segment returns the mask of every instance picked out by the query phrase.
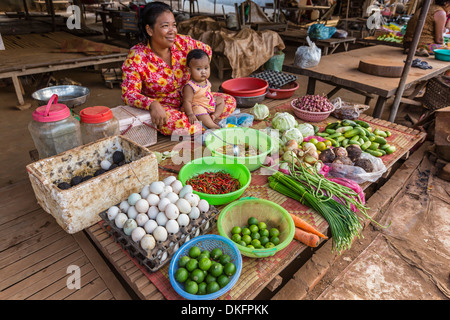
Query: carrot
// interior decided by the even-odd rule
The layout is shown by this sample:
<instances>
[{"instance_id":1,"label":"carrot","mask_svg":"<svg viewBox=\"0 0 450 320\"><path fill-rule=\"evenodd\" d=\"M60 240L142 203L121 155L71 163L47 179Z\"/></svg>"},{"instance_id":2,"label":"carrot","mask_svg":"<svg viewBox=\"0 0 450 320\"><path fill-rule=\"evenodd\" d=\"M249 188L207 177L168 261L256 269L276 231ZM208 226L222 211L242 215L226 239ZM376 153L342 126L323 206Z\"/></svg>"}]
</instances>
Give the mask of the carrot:
<instances>
[{"instance_id":1,"label":"carrot","mask_svg":"<svg viewBox=\"0 0 450 320\"><path fill-rule=\"evenodd\" d=\"M314 234L305 231L299 228L295 228L295 230L294 239L295 239L310 247L317 247L319 243L320 240L318 236Z\"/></svg>"},{"instance_id":2,"label":"carrot","mask_svg":"<svg viewBox=\"0 0 450 320\"><path fill-rule=\"evenodd\" d=\"M312 226L300 218L292 214L289 214L292 216L294 223L296 227L308 232L312 233L318 236L323 238L327 239L329 238L318 231Z\"/></svg>"}]
</instances>

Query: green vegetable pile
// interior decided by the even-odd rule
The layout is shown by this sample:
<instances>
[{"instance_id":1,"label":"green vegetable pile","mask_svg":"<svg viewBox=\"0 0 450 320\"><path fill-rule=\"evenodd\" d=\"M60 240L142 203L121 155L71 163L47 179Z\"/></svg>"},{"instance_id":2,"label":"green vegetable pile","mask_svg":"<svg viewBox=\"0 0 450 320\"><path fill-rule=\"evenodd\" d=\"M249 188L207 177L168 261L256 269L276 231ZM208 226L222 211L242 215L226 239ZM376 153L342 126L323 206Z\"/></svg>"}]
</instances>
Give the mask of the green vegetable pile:
<instances>
[{"instance_id":1,"label":"green vegetable pile","mask_svg":"<svg viewBox=\"0 0 450 320\"><path fill-rule=\"evenodd\" d=\"M386 138L391 136L391 132L387 130L385 131L378 129L373 129L367 122L360 120L351 120L345 119L345 120L329 123L325 128L325 130L317 135L325 138L331 141L334 147L345 147L352 144L356 144L360 146L362 151L366 152L376 157L380 157L387 154L393 154L396 150L396 146L388 144Z\"/></svg>"}]
</instances>

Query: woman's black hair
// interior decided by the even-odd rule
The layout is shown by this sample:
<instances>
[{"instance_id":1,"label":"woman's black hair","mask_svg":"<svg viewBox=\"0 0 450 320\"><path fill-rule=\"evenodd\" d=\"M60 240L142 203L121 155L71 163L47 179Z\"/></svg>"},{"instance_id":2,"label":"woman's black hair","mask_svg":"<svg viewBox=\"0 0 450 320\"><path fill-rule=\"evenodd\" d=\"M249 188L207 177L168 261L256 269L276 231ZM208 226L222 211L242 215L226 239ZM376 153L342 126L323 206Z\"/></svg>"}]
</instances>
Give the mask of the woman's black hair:
<instances>
[{"instance_id":1,"label":"woman's black hair","mask_svg":"<svg viewBox=\"0 0 450 320\"><path fill-rule=\"evenodd\" d=\"M192 49L188 54L186 58L186 66L190 67L189 66L190 62L192 59L200 59L206 56L209 60L209 57L207 53L204 50L200 49Z\"/></svg>"},{"instance_id":2,"label":"woman's black hair","mask_svg":"<svg viewBox=\"0 0 450 320\"><path fill-rule=\"evenodd\" d=\"M157 19L162 13L169 12L173 13L172 8L167 4L159 1L155 1L149 3L139 10L138 29L139 27L139 37L142 42L150 38L146 30L146 24L153 28L155 24Z\"/></svg>"},{"instance_id":3,"label":"woman's black hair","mask_svg":"<svg viewBox=\"0 0 450 320\"><path fill-rule=\"evenodd\" d=\"M449 2L450 2L450 0L436 0L433 2L437 5L442 6Z\"/></svg>"}]
</instances>

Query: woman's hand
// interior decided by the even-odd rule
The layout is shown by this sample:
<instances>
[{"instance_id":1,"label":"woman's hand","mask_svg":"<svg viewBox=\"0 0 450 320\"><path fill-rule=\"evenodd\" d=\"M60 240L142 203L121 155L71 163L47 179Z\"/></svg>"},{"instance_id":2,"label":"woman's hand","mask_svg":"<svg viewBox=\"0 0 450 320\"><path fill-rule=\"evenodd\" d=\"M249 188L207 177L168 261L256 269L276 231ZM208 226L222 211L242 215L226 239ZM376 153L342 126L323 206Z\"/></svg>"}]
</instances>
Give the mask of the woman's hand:
<instances>
[{"instance_id":1,"label":"woman's hand","mask_svg":"<svg viewBox=\"0 0 450 320\"><path fill-rule=\"evenodd\" d=\"M154 124L159 128L167 123L167 118L165 110L161 105L159 102L155 101L151 103L150 108L151 121Z\"/></svg>"}]
</instances>

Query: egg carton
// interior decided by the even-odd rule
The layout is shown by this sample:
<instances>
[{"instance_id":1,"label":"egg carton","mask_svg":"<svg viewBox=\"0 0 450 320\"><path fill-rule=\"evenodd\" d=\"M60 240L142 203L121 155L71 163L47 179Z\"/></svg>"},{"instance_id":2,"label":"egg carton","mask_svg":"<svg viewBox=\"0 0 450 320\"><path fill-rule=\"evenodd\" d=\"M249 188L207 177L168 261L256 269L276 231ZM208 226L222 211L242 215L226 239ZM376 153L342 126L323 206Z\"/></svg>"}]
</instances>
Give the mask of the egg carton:
<instances>
[{"instance_id":1,"label":"egg carton","mask_svg":"<svg viewBox=\"0 0 450 320\"><path fill-rule=\"evenodd\" d=\"M168 263L177 250L186 242L193 238L210 232L216 225L216 219L220 211L211 204L208 212L200 214L199 218L190 221L189 225L185 227L180 227L180 231L175 234L169 234L167 240L163 242L157 241L155 248L148 252L141 248L140 244L132 240L130 236L126 235L123 230L119 228L115 225L114 220L109 220L107 216L107 210L99 214L104 222L102 226L111 237L125 250L129 253L131 257L136 259L140 265L144 267L151 272L156 271Z\"/></svg>"}]
</instances>

